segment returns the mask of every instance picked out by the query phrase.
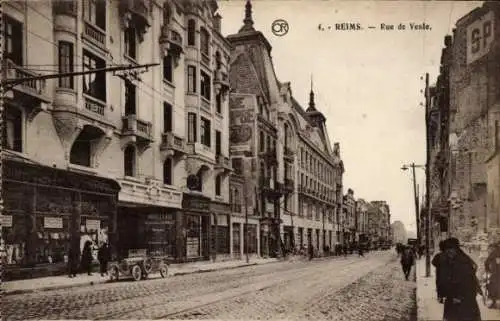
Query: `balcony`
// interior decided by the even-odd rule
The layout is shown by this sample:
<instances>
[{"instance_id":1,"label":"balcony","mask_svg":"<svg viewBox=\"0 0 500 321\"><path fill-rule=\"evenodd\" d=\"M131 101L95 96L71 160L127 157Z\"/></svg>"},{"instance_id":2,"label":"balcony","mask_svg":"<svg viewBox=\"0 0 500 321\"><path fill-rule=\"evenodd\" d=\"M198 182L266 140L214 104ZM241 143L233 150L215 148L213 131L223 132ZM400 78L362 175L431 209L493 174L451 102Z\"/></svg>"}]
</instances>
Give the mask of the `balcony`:
<instances>
[{"instance_id":1,"label":"balcony","mask_svg":"<svg viewBox=\"0 0 500 321\"><path fill-rule=\"evenodd\" d=\"M202 52L201 55L201 63L207 66L210 66L210 58L208 53Z\"/></svg>"},{"instance_id":2,"label":"balcony","mask_svg":"<svg viewBox=\"0 0 500 321\"><path fill-rule=\"evenodd\" d=\"M17 102L25 107L27 111L29 120L31 120L42 110L46 110L47 108L46 104L50 103L45 79L27 79L39 76L41 75L28 69L18 66L12 60L8 59L6 61L6 66L3 77L7 81L13 81L13 83L5 85L6 94L6 98ZM13 90L10 92L9 87Z\"/></svg>"},{"instance_id":3,"label":"balcony","mask_svg":"<svg viewBox=\"0 0 500 321\"><path fill-rule=\"evenodd\" d=\"M289 161L293 162L295 153L290 147L285 147L284 150L284 159L287 161Z\"/></svg>"},{"instance_id":4,"label":"balcony","mask_svg":"<svg viewBox=\"0 0 500 321\"><path fill-rule=\"evenodd\" d=\"M281 186L278 182L274 181L274 184L270 178L262 177L261 177L259 181L260 182L260 186L259 186L263 194L264 194L270 197L279 197L283 194Z\"/></svg>"},{"instance_id":5,"label":"balcony","mask_svg":"<svg viewBox=\"0 0 500 321\"><path fill-rule=\"evenodd\" d=\"M294 180L293 180L289 178L285 178L284 187L284 192L287 193L293 193L294 189Z\"/></svg>"},{"instance_id":6,"label":"balcony","mask_svg":"<svg viewBox=\"0 0 500 321\"><path fill-rule=\"evenodd\" d=\"M179 57L183 52L182 36L177 32L173 30L167 25L163 25L161 31L159 42L163 51L163 54L165 57L170 54L174 57L174 61L177 65Z\"/></svg>"},{"instance_id":7,"label":"balcony","mask_svg":"<svg viewBox=\"0 0 500 321\"><path fill-rule=\"evenodd\" d=\"M220 154L216 156L216 160L215 169L230 172L232 169L229 158L225 156Z\"/></svg>"},{"instance_id":8,"label":"balcony","mask_svg":"<svg viewBox=\"0 0 500 321\"><path fill-rule=\"evenodd\" d=\"M122 132L122 136L129 139L137 144L139 148L145 149L150 146L153 141L152 132L152 124L148 122L138 119L136 115L127 115L122 118L123 122Z\"/></svg>"},{"instance_id":9,"label":"balcony","mask_svg":"<svg viewBox=\"0 0 500 321\"><path fill-rule=\"evenodd\" d=\"M151 0L119 0L119 10L121 18L122 18L124 27L128 27L131 23L138 32L139 39L142 43L145 34L147 30L151 25L151 9L152 5Z\"/></svg>"},{"instance_id":10,"label":"balcony","mask_svg":"<svg viewBox=\"0 0 500 321\"><path fill-rule=\"evenodd\" d=\"M186 147L184 138L182 138L171 132L162 133L162 140L160 146L160 151L165 153L165 156L183 156L186 152Z\"/></svg>"},{"instance_id":11,"label":"balcony","mask_svg":"<svg viewBox=\"0 0 500 321\"><path fill-rule=\"evenodd\" d=\"M215 90L217 94L220 93L224 93L228 91L230 87L229 82L228 75L220 70L216 70L215 72L214 83Z\"/></svg>"},{"instance_id":12,"label":"balcony","mask_svg":"<svg viewBox=\"0 0 500 321\"><path fill-rule=\"evenodd\" d=\"M98 47L104 50L106 49L106 35L105 31L97 26L90 23L86 21L84 24L84 34L83 32L84 38L85 38Z\"/></svg>"}]
</instances>

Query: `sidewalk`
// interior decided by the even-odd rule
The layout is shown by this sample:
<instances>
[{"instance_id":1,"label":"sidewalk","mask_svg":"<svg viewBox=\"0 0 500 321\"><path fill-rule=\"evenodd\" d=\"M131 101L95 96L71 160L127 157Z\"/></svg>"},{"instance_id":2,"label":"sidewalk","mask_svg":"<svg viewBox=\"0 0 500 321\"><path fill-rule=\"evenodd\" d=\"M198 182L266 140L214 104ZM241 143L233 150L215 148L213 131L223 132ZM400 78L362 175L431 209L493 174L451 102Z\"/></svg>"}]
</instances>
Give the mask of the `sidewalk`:
<instances>
[{"instance_id":1,"label":"sidewalk","mask_svg":"<svg viewBox=\"0 0 500 321\"><path fill-rule=\"evenodd\" d=\"M425 256L416 262L417 302L417 315L418 321L439 320L443 320L443 304L438 303L437 298L435 284L435 270L433 266L431 266L431 277L425 278ZM484 306L481 296L478 296L477 298L481 313L482 320L500 320L500 310L489 309Z\"/></svg>"},{"instance_id":2,"label":"sidewalk","mask_svg":"<svg viewBox=\"0 0 500 321\"><path fill-rule=\"evenodd\" d=\"M110 282L108 276L102 277L96 272L90 276L81 274L74 278L69 278L67 275L50 277L2 282L2 290L3 294L16 294L75 287L92 285ZM235 260L220 262L212 262L208 261L179 264L173 264L169 265L168 274L170 276L181 275L231 269L242 267L278 262L278 259L270 258L266 259L262 258L252 258L248 264L243 260ZM153 279L160 278L160 273L154 273L147 277Z\"/></svg>"}]
</instances>

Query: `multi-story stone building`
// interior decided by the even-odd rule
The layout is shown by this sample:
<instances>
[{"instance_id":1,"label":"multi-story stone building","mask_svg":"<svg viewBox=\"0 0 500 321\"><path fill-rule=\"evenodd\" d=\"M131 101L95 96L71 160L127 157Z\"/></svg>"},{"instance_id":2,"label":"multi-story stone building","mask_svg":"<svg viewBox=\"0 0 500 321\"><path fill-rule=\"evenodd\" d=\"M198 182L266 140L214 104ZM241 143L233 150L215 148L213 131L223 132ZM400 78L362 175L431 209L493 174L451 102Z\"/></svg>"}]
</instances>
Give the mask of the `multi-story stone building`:
<instances>
[{"instance_id":1,"label":"multi-story stone building","mask_svg":"<svg viewBox=\"0 0 500 321\"><path fill-rule=\"evenodd\" d=\"M137 69L139 72L97 72L80 76L62 76L57 79L27 81L16 85L7 91L4 138L6 155L3 195L5 202L3 231L6 239L10 270L22 274L24 266L36 266L30 271L65 270L64 257L70 247L77 251L86 240L98 243L109 240L115 255L126 255L129 249L145 248L152 253L182 260L207 258L218 250L229 253L229 239L227 226L229 190L227 70L230 44L220 35L220 18L215 1L115 1L88 0L84 1L63 1L11 2L3 4L5 77L11 79L31 77L41 73L67 73L100 69L112 66L160 63L158 67Z\"/></svg>"},{"instance_id":2,"label":"multi-story stone building","mask_svg":"<svg viewBox=\"0 0 500 321\"><path fill-rule=\"evenodd\" d=\"M285 183L285 188L283 224L283 232L290 244L307 247L309 243L321 252L325 247L332 248L339 240L336 236L336 216L338 204L338 197L342 190L342 178L344 171L343 163L340 156L340 143L335 143L331 145L325 122L327 118L316 108L312 87L310 93L308 109L304 110L292 95L290 83L282 83L283 103L280 107L279 119L280 123L280 136L283 143L283 148L279 156L282 161L282 171Z\"/></svg>"},{"instance_id":3,"label":"multi-story stone building","mask_svg":"<svg viewBox=\"0 0 500 321\"><path fill-rule=\"evenodd\" d=\"M279 91L270 55L271 46L261 32L255 30L253 26L251 2L246 3L244 24L236 34L229 35L227 39L232 44L230 76L232 91L230 95L231 159L235 171L231 179L232 200L238 205L233 208L235 216L233 228L233 252L237 253L237 244L243 244L243 252L248 249L244 242L247 238L249 254L258 254L264 256L276 256L280 248L280 201L283 179L278 177L278 163L277 152L278 146L277 105L280 101ZM247 229L243 219L244 214L249 218ZM237 241L238 233L242 239Z\"/></svg>"},{"instance_id":4,"label":"multi-story stone building","mask_svg":"<svg viewBox=\"0 0 500 321\"><path fill-rule=\"evenodd\" d=\"M392 240L394 244L399 243L406 244L407 242L408 237L406 229L404 225L401 221L396 221L391 224L392 236Z\"/></svg>"},{"instance_id":5,"label":"multi-story stone building","mask_svg":"<svg viewBox=\"0 0 500 321\"><path fill-rule=\"evenodd\" d=\"M231 55L231 77L232 91L230 95L231 123L231 157L235 171L231 178L233 199L238 199L237 204L245 204L242 211L239 205L235 206L238 223L233 227L239 229L246 208L251 229L248 233L250 240L257 239L259 255L276 255L280 249L301 245L307 246L309 241L319 249L332 244L335 237L333 224L336 204L335 184L342 181L336 178L336 170L342 166L337 144L336 149L332 151L325 125L325 118L314 106L314 95L311 91L309 108L305 111L291 94L290 84L279 82L276 78L272 61L270 56L271 46L261 32L255 30L253 26L251 2L247 1L243 26L238 33L227 37L234 48ZM234 231L233 245L237 235L244 235ZM233 252L237 251L239 245L234 245Z\"/></svg>"},{"instance_id":6,"label":"multi-story stone building","mask_svg":"<svg viewBox=\"0 0 500 321\"><path fill-rule=\"evenodd\" d=\"M390 241L391 230L390 223L390 209L388 204L384 201L371 201L369 205L367 213L368 213L368 225L370 242L374 245L378 245L387 241Z\"/></svg>"},{"instance_id":7,"label":"multi-story stone building","mask_svg":"<svg viewBox=\"0 0 500 321\"><path fill-rule=\"evenodd\" d=\"M353 244L356 240L357 233L356 218L356 201L354 197L354 191L350 188L349 188L346 195L343 196L342 215L341 219L342 233L343 236L342 241L343 244Z\"/></svg>"},{"instance_id":8,"label":"multi-story stone building","mask_svg":"<svg viewBox=\"0 0 500 321\"><path fill-rule=\"evenodd\" d=\"M356 224L356 242L365 243L368 241L368 208L369 204L363 199L358 199L356 202L356 210L355 214Z\"/></svg>"},{"instance_id":9,"label":"multi-story stone building","mask_svg":"<svg viewBox=\"0 0 500 321\"><path fill-rule=\"evenodd\" d=\"M498 192L498 184L494 184L495 170L491 170L488 178L488 161L495 150L495 128L500 120L499 83L497 63L500 52L498 45L500 34L497 24L500 14L500 5L493 1L488 1L457 21L452 40L446 45L450 47L449 77L450 95L449 103L450 115L450 139L449 143L450 155L450 197L451 205L449 229L451 234L459 238L463 242L475 242L479 236L484 239L488 233L492 237L498 234L499 213L491 196Z\"/></svg>"}]
</instances>

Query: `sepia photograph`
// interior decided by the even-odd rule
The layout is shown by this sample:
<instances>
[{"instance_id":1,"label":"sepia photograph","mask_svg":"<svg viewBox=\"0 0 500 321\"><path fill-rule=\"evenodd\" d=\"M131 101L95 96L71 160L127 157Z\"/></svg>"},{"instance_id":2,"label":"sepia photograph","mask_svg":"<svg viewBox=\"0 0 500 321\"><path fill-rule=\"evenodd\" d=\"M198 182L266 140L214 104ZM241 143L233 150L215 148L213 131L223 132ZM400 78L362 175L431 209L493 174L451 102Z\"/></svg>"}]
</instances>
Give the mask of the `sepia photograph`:
<instances>
[{"instance_id":1,"label":"sepia photograph","mask_svg":"<svg viewBox=\"0 0 500 321\"><path fill-rule=\"evenodd\" d=\"M500 319L500 1L251 0L0 0L0 243L2 320L182 320L483 321Z\"/></svg>"}]
</instances>

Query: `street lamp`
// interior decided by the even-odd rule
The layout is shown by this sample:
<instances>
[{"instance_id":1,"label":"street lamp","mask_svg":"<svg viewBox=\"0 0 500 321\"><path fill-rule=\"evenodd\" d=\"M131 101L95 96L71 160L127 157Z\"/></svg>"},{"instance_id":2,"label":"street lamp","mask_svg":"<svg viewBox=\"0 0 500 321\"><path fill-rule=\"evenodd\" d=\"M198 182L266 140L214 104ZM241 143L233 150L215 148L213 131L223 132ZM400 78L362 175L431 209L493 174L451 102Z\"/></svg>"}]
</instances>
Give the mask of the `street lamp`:
<instances>
[{"instance_id":1,"label":"street lamp","mask_svg":"<svg viewBox=\"0 0 500 321\"><path fill-rule=\"evenodd\" d=\"M420 224L419 202L417 194L416 177L415 172L415 168L425 169L425 165L417 165L414 163L412 163L408 165L404 164L401 168L401 170L405 171L410 169L412 170L413 182L414 197L415 207L416 216L417 234L417 244L420 246L421 243Z\"/></svg>"}]
</instances>

